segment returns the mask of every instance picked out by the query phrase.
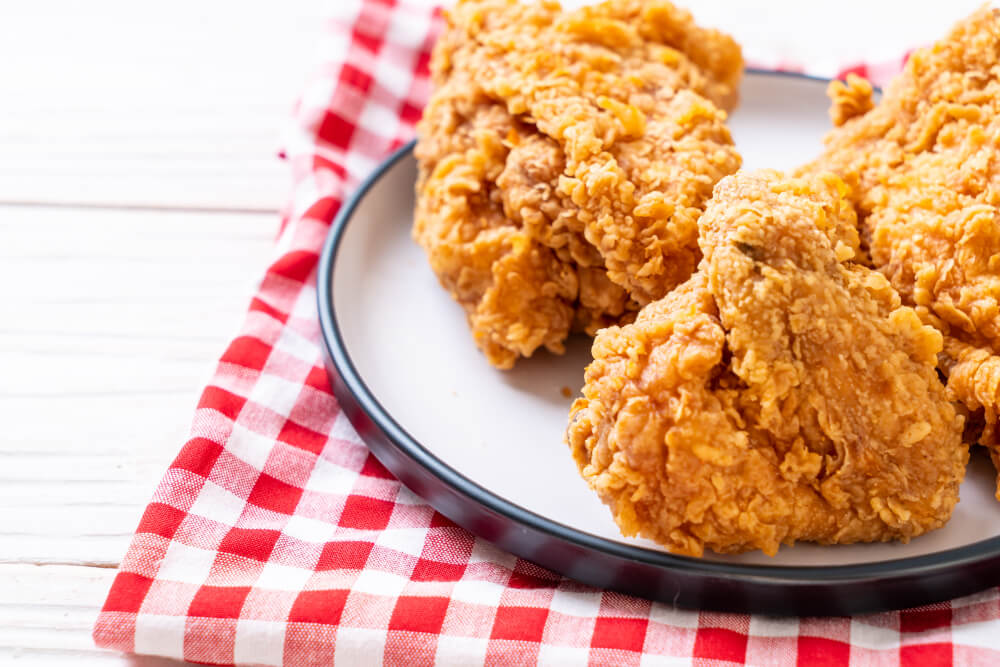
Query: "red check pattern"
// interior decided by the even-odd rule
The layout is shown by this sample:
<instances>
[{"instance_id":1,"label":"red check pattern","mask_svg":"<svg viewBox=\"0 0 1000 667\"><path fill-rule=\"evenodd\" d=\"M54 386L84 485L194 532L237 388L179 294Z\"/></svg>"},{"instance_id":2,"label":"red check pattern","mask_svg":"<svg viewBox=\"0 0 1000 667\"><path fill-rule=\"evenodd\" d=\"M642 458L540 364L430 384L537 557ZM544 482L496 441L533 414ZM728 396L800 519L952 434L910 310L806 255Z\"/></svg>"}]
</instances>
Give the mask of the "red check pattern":
<instances>
[{"instance_id":1,"label":"red check pattern","mask_svg":"<svg viewBox=\"0 0 1000 667\"><path fill-rule=\"evenodd\" d=\"M429 90L426 65L440 18L432 10L391 0L341 0L324 47L327 62L296 108L296 129L286 150L297 185L271 262L251 303L241 334L228 346L197 408L191 437L168 470L142 518L95 626L96 643L112 649L217 664L307 665L329 664L492 664L905 665L1000 664L1000 596L996 590L926 608L852 618L775 618L687 611L581 585L491 547L441 516L399 484L369 453L336 404L321 364L314 286L318 252L342 199L389 151L410 137Z\"/></svg>"}]
</instances>

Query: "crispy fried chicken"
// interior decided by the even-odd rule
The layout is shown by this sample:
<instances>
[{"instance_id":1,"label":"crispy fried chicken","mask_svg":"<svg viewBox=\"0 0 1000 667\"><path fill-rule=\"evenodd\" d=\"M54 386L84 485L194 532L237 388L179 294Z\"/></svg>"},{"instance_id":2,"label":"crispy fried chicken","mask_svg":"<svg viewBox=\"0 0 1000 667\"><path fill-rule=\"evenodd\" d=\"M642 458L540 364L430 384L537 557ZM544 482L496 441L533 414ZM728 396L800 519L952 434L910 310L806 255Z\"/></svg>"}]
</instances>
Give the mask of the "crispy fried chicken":
<instances>
[{"instance_id":1,"label":"crispy fried chicken","mask_svg":"<svg viewBox=\"0 0 1000 667\"><path fill-rule=\"evenodd\" d=\"M448 27L436 45L431 65L435 89L418 128L417 156L420 168L413 236L425 249L439 281L465 309L473 335L491 363L504 369L541 347L559 353L570 330L594 331L610 324L630 321L640 306L662 296L690 276L699 259L696 222L717 181L740 166L722 111L735 103L742 64L739 47L726 35L697 27L687 13L662 0L616 0L566 13L555 2L521 3L511 0L464 0L447 13Z\"/></svg>"},{"instance_id":2,"label":"crispy fried chicken","mask_svg":"<svg viewBox=\"0 0 1000 667\"><path fill-rule=\"evenodd\" d=\"M598 332L583 392L572 408L567 439L583 476L609 506L623 534L652 538L678 554L701 555L705 546L720 553L759 549L773 555L781 544L801 540L825 543L906 540L943 525L953 510L969 453L961 440L963 423L934 370L943 337L902 303L884 275L850 261L859 250L855 216L845 184L833 175L791 180L774 171L728 176L719 185L699 222L702 259L697 273L666 297L643 308L634 323Z\"/></svg>"}]
</instances>

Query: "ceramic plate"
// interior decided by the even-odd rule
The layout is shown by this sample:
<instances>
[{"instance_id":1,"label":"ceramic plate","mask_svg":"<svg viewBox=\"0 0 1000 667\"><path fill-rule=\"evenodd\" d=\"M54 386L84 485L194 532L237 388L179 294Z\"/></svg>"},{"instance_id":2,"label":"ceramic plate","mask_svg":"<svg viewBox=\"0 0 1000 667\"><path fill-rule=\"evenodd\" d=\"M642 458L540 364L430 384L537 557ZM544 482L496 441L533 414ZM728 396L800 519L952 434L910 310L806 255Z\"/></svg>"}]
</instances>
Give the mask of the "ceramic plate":
<instances>
[{"instance_id":1,"label":"ceramic plate","mask_svg":"<svg viewBox=\"0 0 1000 667\"><path fill-rule=\"evenodd\" d=\"M648 540L622 538L607 509L582 481L562 439L572 398L562 396L563 386L578 392L590 357L587 337L572 337L563 356L540 352L508 371L494 370L475 347L462 310L439 285L422 250L410 239L416 165L409 145L388 159L344 206L332 228L321 259L318 280L319 311L332 380L339 401L376 456L411 489L452 520L506 550L586 583L693 607L762 612L820 614L865 612L921 604L969 593L1000 582L1000 503L993 499L994 473L987 459L975 451L954 517L944 528L905 544L830 546L799 544L770 557L757 553L696 559L672 555ZM791 168L816 156L829 125L824 81L786 74L748 72L741 89L741 103L729 123L746 168Z\"/></svg>"}]
</instances>

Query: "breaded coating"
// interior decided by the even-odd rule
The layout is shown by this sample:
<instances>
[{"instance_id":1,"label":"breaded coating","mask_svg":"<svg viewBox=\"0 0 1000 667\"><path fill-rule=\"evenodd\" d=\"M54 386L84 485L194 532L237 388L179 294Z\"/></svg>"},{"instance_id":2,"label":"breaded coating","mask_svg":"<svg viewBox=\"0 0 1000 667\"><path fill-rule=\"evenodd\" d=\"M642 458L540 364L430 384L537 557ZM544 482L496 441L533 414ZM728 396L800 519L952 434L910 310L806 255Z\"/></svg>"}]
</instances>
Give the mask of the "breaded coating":
<instances>
[{"instance_id":1,"label":"breaded coating","mask_svg":"<svg viewBox=\"0 0 1000 667\"><path fill-rule=\"evenodd\" d=\"M1000 189L1000 11L985 6L960 23L941 42L912 54L902 74L890 84L881 102L871 110L871 91L858 81L833 86L834 120L843 123L826 138L826 152L803 172L833 171L854 185L861 227L874 266L886 275L907 305L914 306L923 321L937 327L946 337L940 365L948 375L948 388L984 425L978 435L1000 469L1000 437L997 432L1000 409Z\"/></svg>"},{"instance_id":2,"label":"breaded coating","mask_svg":"<svg viewBox=\"0 0 1000 667\"><path fill-rule=\"evenodd\" d=\"M845 82L837 80L831 81L828 87L828 95L831 100L830 117L833 124L838 127L850 119L868 112L874 107L873 98L873 88L870 82L854 73L847 75Z\"/></svg>"},{"instance_id":3,"label":"breaded coating","mask_svg":"<svg viewBox=\"0 0 1000 667\"><path fill-rule=\"evenodd\" d=\"M554 2L520 3L515 0L464 0L446 13L449 25L435 47L431 65L435 90L418 127L417 157L420 167L413 235L424 248L441 283L466 310L475 339L491 363L504 369L541 347L561 353L563 341L572 329L593 332L610 324L630 321L640 306L662 296L690 276L699 259L696 222L716 182L740 166L722 111L735 103L743 64L738 46L723 34L695 26L689 14L662 0L616 0L566 13Z\"/></svg>"},{"instance_id":4,"label":"breaded coating","mask_svg":"<svg viewBox=\"0 0 1000 667\"><path fill-rule=\"evenodd\" d=\"M574 403L566 437L583 476L610 508L624 535L652 538L674 553L701 556L705 547L723 553L759 549L773 555L781 545L801 540L828 543L906 540L945 524L956 503L969 452L962 442L963 419L948 400L934 368L943 337L933 328L922 323L881 274L850 261L859 249L855 217L844 183L832 175L797 180L768 171L736 174L721 181L699 224L703 259L696 274L668 296L643 308L633 324L605 329L597 335L582 397Z\"/></svg>"}]
</instances>

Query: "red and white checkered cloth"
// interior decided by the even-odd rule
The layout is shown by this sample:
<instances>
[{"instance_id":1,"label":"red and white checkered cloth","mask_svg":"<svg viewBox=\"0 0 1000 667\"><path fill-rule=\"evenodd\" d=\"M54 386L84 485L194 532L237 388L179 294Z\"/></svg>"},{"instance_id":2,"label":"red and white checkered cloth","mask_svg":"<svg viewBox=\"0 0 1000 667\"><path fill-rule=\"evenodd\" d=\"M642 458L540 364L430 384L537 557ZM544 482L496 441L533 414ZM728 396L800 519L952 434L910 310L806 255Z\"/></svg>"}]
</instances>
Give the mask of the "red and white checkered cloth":
<instances>
[{"instance_id":1,"label":"red and white checkered cloth","mask_svg":"<svg viewBox=\"0 0 1000 667\"><path fill-rule=\"evenodd\" d=\"M367 451L333 398L321 361L314 286L318 252L342 199L388 152L410 137L428 93L427 64L440 19L431 9L387 0L354 0L333 23L325 44L326 67L306 91L296 111L298 128L287 149L297 184L272 264L268 267L239 336L228 347L196 410L191 438L170 467L145 512L93 632L99 646L215 664L313 665L424 664L600 664L907 665L1000 664L1000 596L996 590L922 609L849 618L779 618L687 611L581 585L500 551L452 524L397 482Z\"/></svg>"}]
</instances>

